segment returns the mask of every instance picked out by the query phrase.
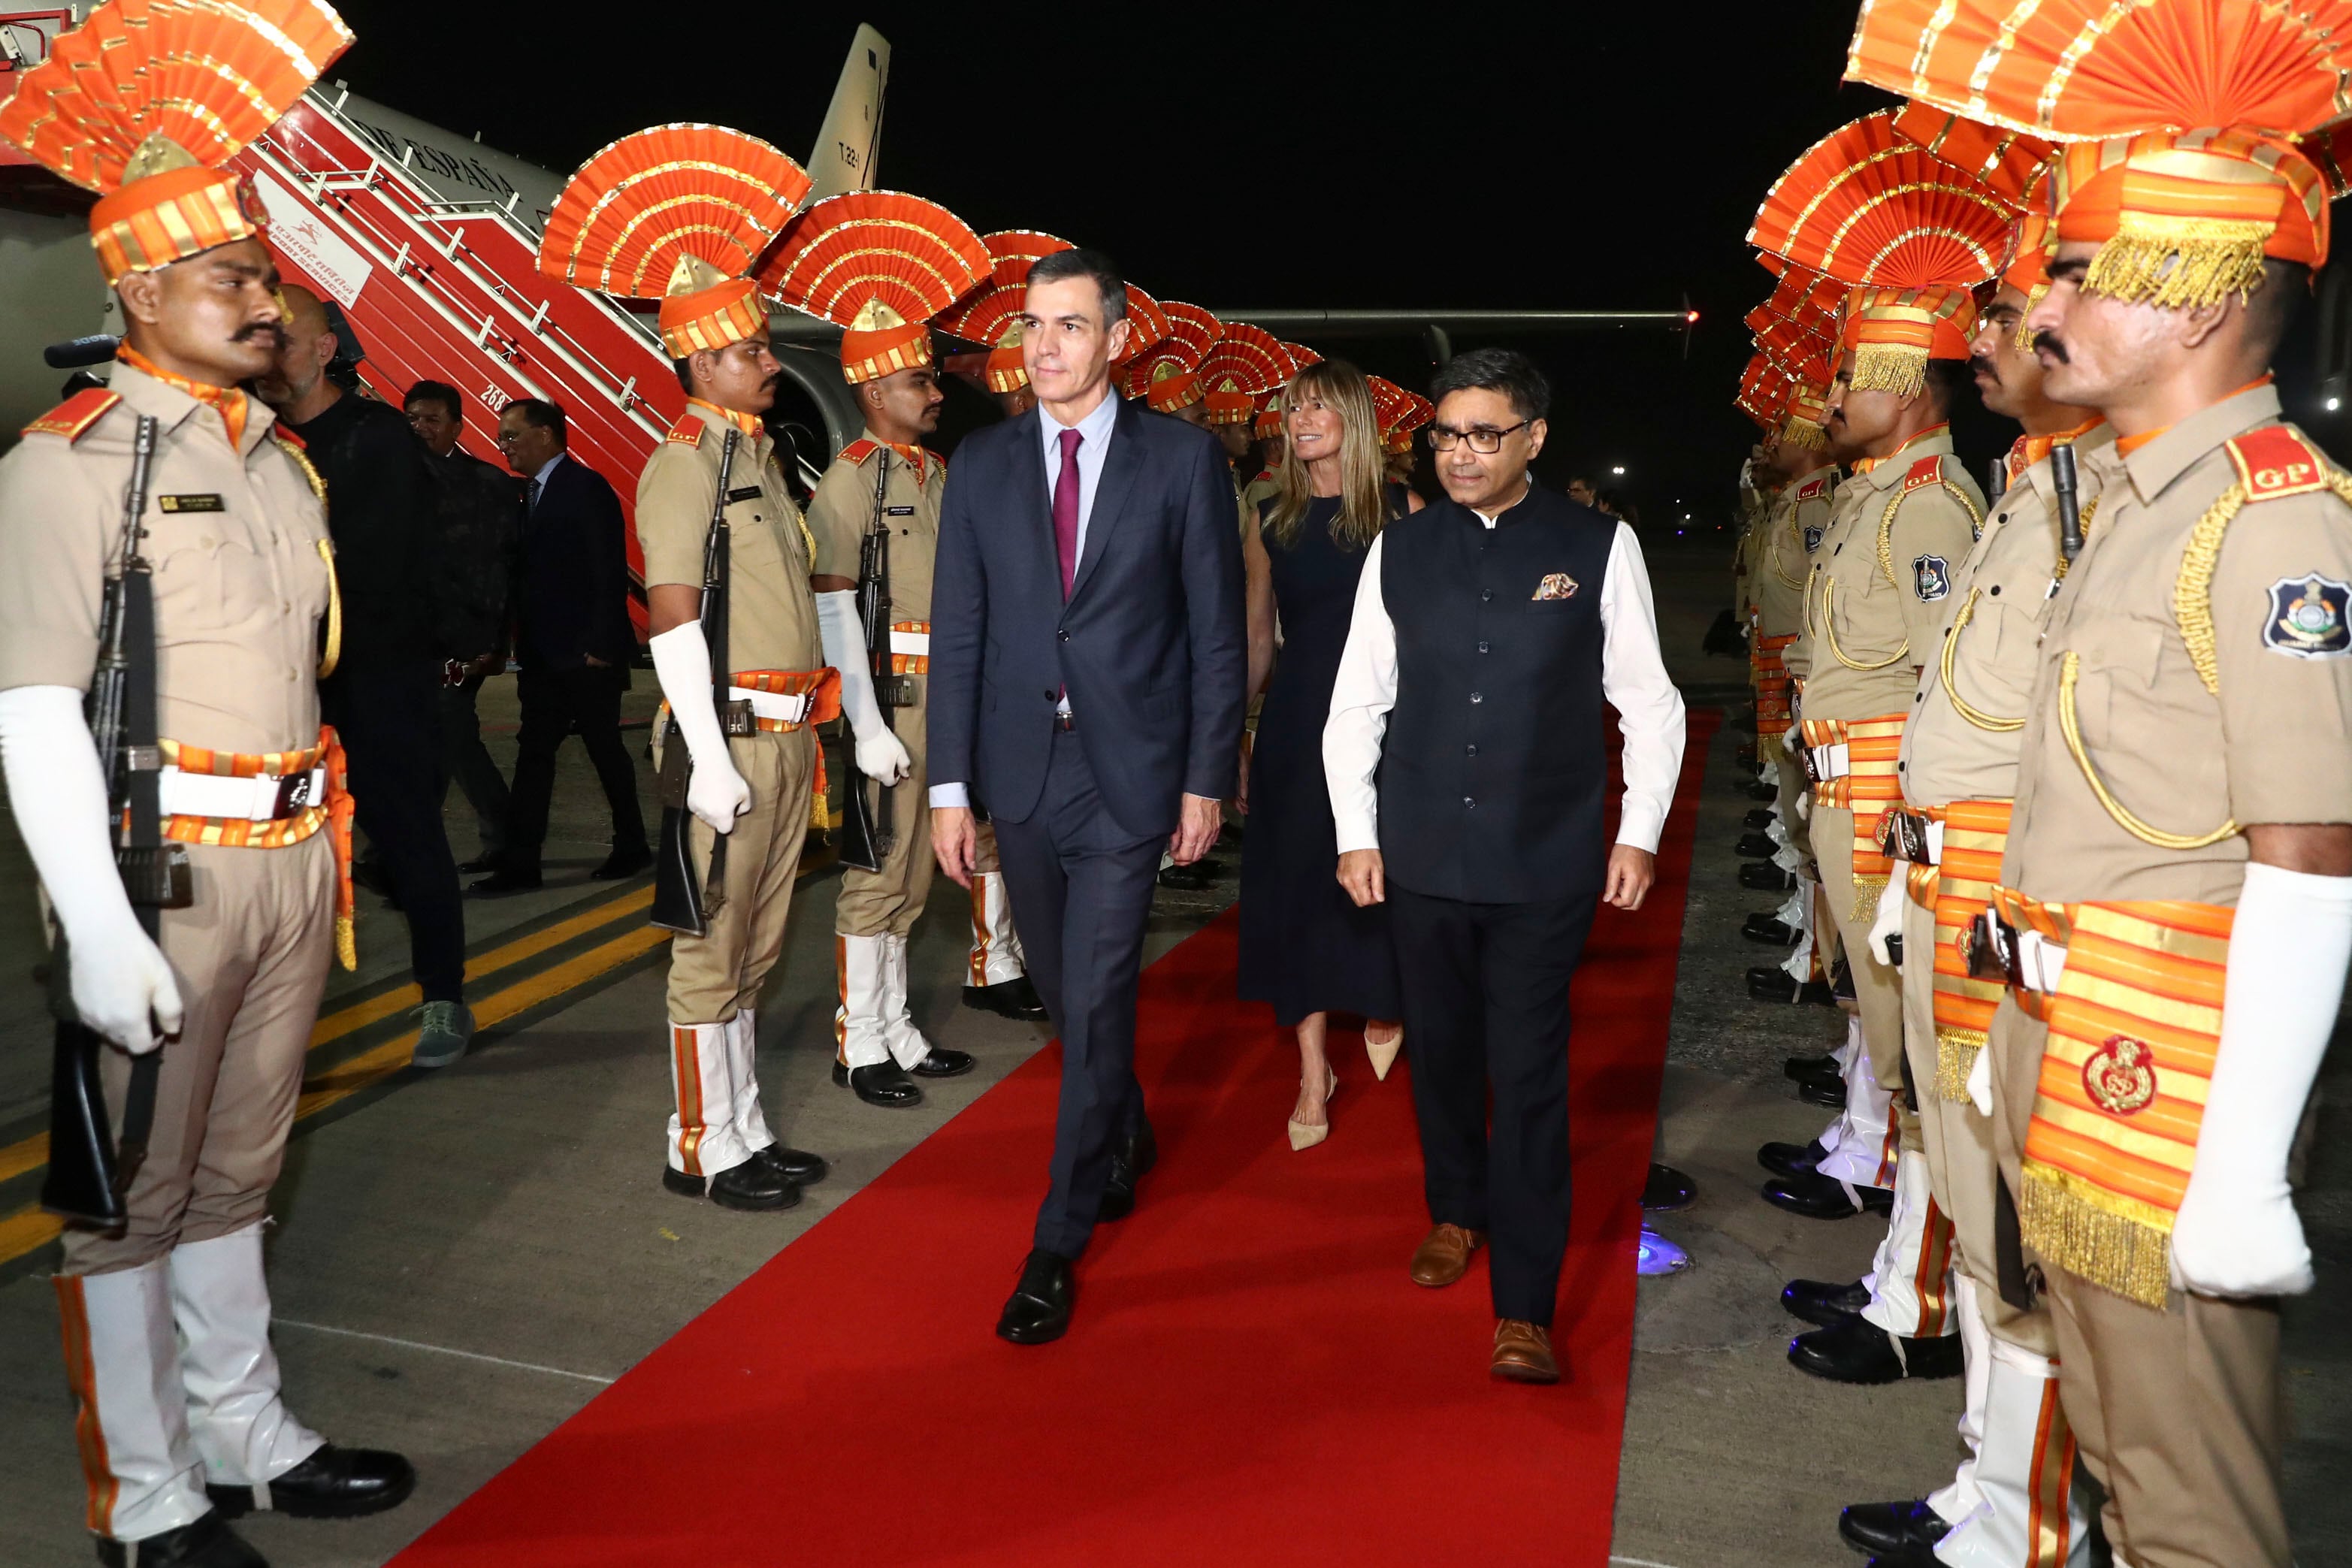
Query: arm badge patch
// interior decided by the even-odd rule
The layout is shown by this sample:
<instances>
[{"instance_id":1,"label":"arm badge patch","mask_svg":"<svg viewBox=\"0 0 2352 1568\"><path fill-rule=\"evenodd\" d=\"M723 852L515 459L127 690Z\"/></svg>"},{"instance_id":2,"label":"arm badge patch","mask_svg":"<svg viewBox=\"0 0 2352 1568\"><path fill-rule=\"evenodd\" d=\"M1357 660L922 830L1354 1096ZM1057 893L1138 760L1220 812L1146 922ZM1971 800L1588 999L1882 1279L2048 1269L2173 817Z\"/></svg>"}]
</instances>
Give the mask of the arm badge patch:
<instances>
[{"instance_id":1,"label":"arm badge patch","mask_svg":"<svg viewBox=\"0 0 2352 1568\"><path fill-rule=\"evenodd\" d=\"M1803 531L1804 548L1808 555L1817 552L1824 534L1824 528L1819 525L1806 527Z\"/></svg>"},{"instance_id":2,"label":"arm badge patch","mask_svg":"<svg viewBox=\"0 0 2352 1568\"><path fill-rule=\"evenodd\" d=\"M2284 578L2271 586L2263 639L2264 647L2288 656L2310 659L2342 657L2352 652L2352 622L2347 622L2347 611L2352 611L2352 584L2312 573L2301 578Z\"/></svg>"},{"instance_id":3,"label":"arm badge patch","mask_svg":"<svg viewBox=\"0 0 2352 1568\"><path fill-rule=\"evenodd\" d=\"M1935 555L1923 555L1914 559L1915 593L1921 601L1937 601L1948 597L1951 585L1948 564L1945 558Z\"/></svg>"}]
</instances>

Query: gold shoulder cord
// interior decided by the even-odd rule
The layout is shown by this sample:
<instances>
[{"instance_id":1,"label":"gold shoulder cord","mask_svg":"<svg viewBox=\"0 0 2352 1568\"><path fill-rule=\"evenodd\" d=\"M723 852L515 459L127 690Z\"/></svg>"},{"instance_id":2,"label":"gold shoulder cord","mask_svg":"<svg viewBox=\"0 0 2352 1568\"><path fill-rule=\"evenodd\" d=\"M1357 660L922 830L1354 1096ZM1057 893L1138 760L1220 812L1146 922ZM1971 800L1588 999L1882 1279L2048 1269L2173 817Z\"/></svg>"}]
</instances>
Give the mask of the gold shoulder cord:
<instances>
[{"instance_id":1,"label":"gold shoulder cord","mask_svg":"<svg viewBox=\"0 0 2352 1568\"><path fill-rule=\"evenodd\" d=\"M1995 733L2008 733L2023 729L2026 721L2023 717L2009 718L1991 716L1965 701L1957 691L1954 675L1956 646L1969 622L1981 590L1972 586L1944 642L1939 666L1941 686L1951 706L1966 722L1980 729Z\"/></svg>"},{"instance_id":2,"label":"gold shoulder cord","mask_svg":"<svg viewBox=\"0 0 2352 1568\"><path fill-rule=\"evenodd\" d=\"M1846 668L1862 673L1868 673L1887 668L1908 656L1909 651L1907 636L1895 653L1884 660L1868 664L1857 662L1846 655L1838 643L1834 630L1833 601L1835 582L1833 577L1824 580L1822 600L1822 631L1825 643L1832 655Z\"/></svg>"},{"instance_id":3,"label":"gold shoulder cord","mask_svg":"<svg viewBox=\"0 0 2352 1568\"><path fill-rule=\"evenodd\" d=\"M2084 541L2090 537L2091 526L2097 510L2100 497L2095 497L2088 505L2083 507L2078 517L2078 528ZM2063 583L2072 564L2062 551L2054 563L2053 579Z\"/></svg>"},{"instance_id":4,"label":"gold shoulder cord","mask_svg":"<svg viewBox=\"0 0 2352 1568\"><path fill-rule=\"evenodd\" d=\"M1876 554L1882 573L1891 588L1899 587L1894 573L1891 558L1891 528L1900 504L1906 493L1898 487L1885 507L1877 531Z\"/></svg>"},{"instance_id":5,"label":"gold shoulder cord","mask_svg":"<svg viewBox=\"0 0 2352 1568\"><path fill-rule=\"evenodd\" d=\"M2058 692L2060 727L2068 748L2097 800L2119 827L2139 841L2162 850L2189 851L2208 847L2237 833L2241 829L2232 818L2207 834L2192 836L2168 832L2147 824L2120 803L2099 777L2080 737L2074 693L2079 672L2079 653L2070 650L2063 656Z\"/></svg>"},{"instance_id":6,"label":"gold shoulder cord","mask_svg":"<svg viewBox=\"0 0 2352 1568\"><path fill-rule=\"evenodd\" d=\"M1802 589L1806 584L1806 578L1790 576L1782 567L1782 534L1786 533L1801 540L1801 534L1797 526L1796 519L1801 507L1792 507L1789 527L1784 530L1773 530L1768 537L1766 547L1769 560L1774 575L1786 587Z\"/></svg>"},{"instance_id":7,"label":"gold shoulder cord","mask_svg":"<svg viewBox=\"0 0 2352 1568\"><path fill-rule=\"evenodd\" d=\"M1971 520L1972 539L1981 537L1984 522L1984 516L1969 497L1967 492L1948 479L1940 479L1943 487L1957 499Z\"/></svg>"},{"instance_id":8,"label":"gold shoulder cord","mask_svg":"<svg viewBox=\"0 0 2352 1568\"><path fill-rule=\"evenodd\" d=\"M322 538L314 542L327 572L330 591L330 601L324 650L316 673L319 679L324 679L332 674L339 663L341 640L342 632L342 615L338 575L334 561L334 549L331 539Z\"/></svg>"}]
</instances>

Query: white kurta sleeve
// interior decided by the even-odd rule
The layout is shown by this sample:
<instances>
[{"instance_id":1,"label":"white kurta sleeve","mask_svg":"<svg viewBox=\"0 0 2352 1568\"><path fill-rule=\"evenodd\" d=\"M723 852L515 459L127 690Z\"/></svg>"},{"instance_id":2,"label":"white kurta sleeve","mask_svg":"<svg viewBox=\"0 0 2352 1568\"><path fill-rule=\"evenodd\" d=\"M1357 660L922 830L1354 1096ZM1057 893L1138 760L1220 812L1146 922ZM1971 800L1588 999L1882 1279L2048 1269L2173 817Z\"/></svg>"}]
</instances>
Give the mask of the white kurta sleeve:
<instances>
[{"instance_id":1,"label":"white kurta sleeve","mask_svg":"<svg viewBox=\"0 0 2352 1568\"><path fill-rule=\"evenodd\" d=\"M1376 537L1368 549L1356 596L1349 632L1335 683L1323 740L1324 758L1339 852L1379 848L1376 777L1388 718L1397 690L1395 632L1381 588L1381 538Z\"/></svg>"},{"instance_id":2,"label":"white kurta sleeve","mask_svg":"<svg viewBox=\"0 0 2352 1568\"><path fill-rule=\"evenodd\" d=\"M1659 641L1652 590L1636 536L1627 524L1618 523L1599 604L1603 626L1602 682L1604 697L1620 713L1624 789L1617 842L1655 852L1680 775L1685 736L1685 703L1665 670Z\"/></svg>"}]
</instances>

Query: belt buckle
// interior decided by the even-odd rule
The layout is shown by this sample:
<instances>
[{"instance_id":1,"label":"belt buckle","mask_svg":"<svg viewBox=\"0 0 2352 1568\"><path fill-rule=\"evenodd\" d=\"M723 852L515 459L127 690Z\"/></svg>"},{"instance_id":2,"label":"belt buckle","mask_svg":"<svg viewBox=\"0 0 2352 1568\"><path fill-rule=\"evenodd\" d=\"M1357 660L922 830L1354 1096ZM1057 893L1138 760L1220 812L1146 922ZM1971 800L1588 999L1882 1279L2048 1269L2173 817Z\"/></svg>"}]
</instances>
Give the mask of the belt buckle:
<instances>
[{"instance_id":1,"label":"belt buckle","mask_svg":"<svg viewBox=\"0 0 2352 1568\"><path fill-rule=\"evenodd\" d=\"M1826 782L1820 770L1816 757L1816 748L1809 745L1800 745L1799 753L1801 769L1809 784L1817 786Z\"/></svg>"},{"instance_id":2,"label":"belt buckle","mask_svg":"<svg viewBox=\"0 0 2352 1568\"><path fill-rule=\"evenodd\" d=\"M306 768L299 772L283 776L278 779L270 820L284 820L316 803L312 799L314 773Z\"/></svg>"},{"instance_id":3,"label":"belt buckle","mask_svg":"<svg viewBox=\"0 0 2352 1568\"><path fill-rule=\"evenodd\" d=\"M1971 978L1999 980L2012 987L2019 987L2021 963L2017 929L2000 918L1990 905L1979 911L1969 928L1969 947L1966 956L1968 971Z\"/></svg>"}]
</instances>

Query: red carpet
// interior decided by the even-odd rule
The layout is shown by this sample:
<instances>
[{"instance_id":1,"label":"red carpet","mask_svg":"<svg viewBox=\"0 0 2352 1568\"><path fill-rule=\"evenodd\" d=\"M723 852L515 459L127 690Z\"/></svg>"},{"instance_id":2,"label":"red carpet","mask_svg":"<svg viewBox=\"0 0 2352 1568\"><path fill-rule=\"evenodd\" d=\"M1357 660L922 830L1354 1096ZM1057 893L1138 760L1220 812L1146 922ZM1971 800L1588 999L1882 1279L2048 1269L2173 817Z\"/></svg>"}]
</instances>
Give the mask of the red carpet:
<instances>
[{"instance_id":1,"label":"red carpet","mask_svg":"<svg viewBox=\"0 0 2352 1568\"><path fill-rule=\"evenodd\" d=\"M1406 1066L1376 1083L1353 1034L1333 1042L1342 1081L1328 1143L1294 1156L1281 1128L1295 1096L1296 1050L1263 1008L1233 1000L1235 918L1231 912L1155 964L1145 976L1139 1063L1163 1152L1132 1218L1100 1229L1084 1262L1074 1331L1048 1348L1007 1346L991 1330L1028 1241L1050 1139L1059 1053L1047 1050L904 1158L491 1481L395 1561L412 1568L447 1564L974 1564L1539 1563L1600 1568L1608 1555L1631 1343L1637 1199L1651 1143L1689 867L1692 808L1714 715L1698 713L1653 898L1638 915L1601 912L1578 984L1572 1063L1575 1217L1555 1334L1569 1380L1550 1390L1492 1384L1484 1369L1492 1327L1484 1260L1453 1290L1418 1290L1403 1270L1425 1227Z\"/></svg>"}]
</instances>

